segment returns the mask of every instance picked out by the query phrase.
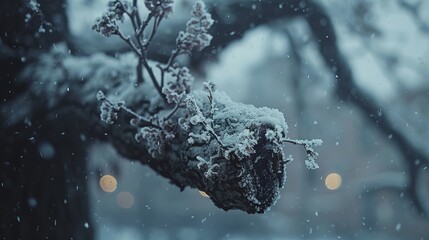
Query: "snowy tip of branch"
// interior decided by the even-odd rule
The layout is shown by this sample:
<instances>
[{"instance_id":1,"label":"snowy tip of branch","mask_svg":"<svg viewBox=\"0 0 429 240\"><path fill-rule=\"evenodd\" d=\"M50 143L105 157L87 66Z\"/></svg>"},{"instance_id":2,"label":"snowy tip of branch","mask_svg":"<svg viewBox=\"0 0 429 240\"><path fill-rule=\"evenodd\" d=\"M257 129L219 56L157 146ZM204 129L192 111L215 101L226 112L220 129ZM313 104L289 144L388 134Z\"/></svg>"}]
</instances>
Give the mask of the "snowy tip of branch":
<instances>
[{"instance_id":1,"label":"snowy tip of branch","mask_svg":"<svg viewBox=\"0 0 429 240\"><path fill-rule=\"evenodd\" d=\"M125 103L124 101L112 101L108 99L102 91L98 91L96 96L99 101L102 101L100 108L100 112L101 110L100 116L101 120L109 124L113 124L118 118L118 113L121 108L124 107Z\"/></svg>"},{"instance_id":2,"label":"snowy tip of branch","mask_svg":"<svg viewBox=\"0 0 429 240\"><path fill-rule=\"evenodd\" d=\"M323 140L321 139L314 139L310 140L306 140L309 142L307 143L315 147L320 146L323 144Z\"/></svg>"},{"instance_id":3,"label":"snowy tip of branch","mask_svg":"<svg viewBox=\"0 0 429 240\"><path fill-rule=\"evenodd\" d=\"M163 15L166 17L168 17L173 11L173 5L174 1L172 0L145 0L145 5L148 10L153 12L157 14L158 16Z\"/></svg>"},{"instance_id":4,"label":"snowy tip of branch","mask_svg":"<svg viewBox=\"0 0 429 240\"><path fill-rule=\"evenodd\" d=\"M100 116L101 120L109 124L113 124L118 118L118 114L116 109L110 104L108 102L104 101L101 105L100 109L101 111Z\"/></svg>"},{"instance_id":5,"label":"snowy tip of branch","mask_svg":"<svg viewBox=\"0 0 429 240\"><path fill-rule=\"evenodd\" d=\"M314 159L306 159L305 161L305 165L307 168L308 169L314 170L319 168L319 166L315 161Z\"/></svg>"},{"instance_id":6,"label":"snowy tip of branch","mask_svg":"<svg viewBox=\"0 0 429 240\"><path fill-rule=\"evenodd\" d=\"M307 159L305 160L305 164L307 168L312 170L320 168L319 167L319 166L316 162L316 158L317 158L319 154L312 148L318 146L319 146L324 142L320 139L316 139L312 140L305 140L305 142L303 145L307 153Z\"/></svg>"},{"instance_id":7,"label":"snowy tip of branch","mask_svg":"<svg viewBox=\"0 0 429 240\"><path fill-rule=\"evenodd\" d=\"M216 91L216 86L213 82L209 81L205 82L203 84L203 90L209 92L213 93L214 92Z\"/></svg>"},{"instance_id":8,"label":"snowy tip of branch","mask_svg":"<svg viewBox=\"0 0 429 240\"><path fill-rule=\"evenodd\" d=\"M192 18L187 22L186 27L186 31L181 31L177 37L176 42L180 49L186 53L189 53L195 50L200 51L209 46L213 37L207 33L211 26L213 25L214 21L211 16L211 14L207 11L203 2L199 1L194 5L192 12Z\"/></svg>"},{"instance_id":9,"label":"snowy tip of branch","mask_svg":"<svg viewBox=\"0 0 429 240\"><path fill-rule=\"evenodd\" d=\"M303 146L305 148L307 155L307 159L305 160L305 164L308 169L317 169L320 167L319 166L316 162L316 158L317 158L319 154L314 150L314 147L321 146L323 142L321 139L303 140L283 139L283 142L286 142L294 144Z\"/></svg>"},{"instance_id":10,"label":"snowy tip of branch","mask_svg":"<svg viewBox=\"0 0 429 240\"><path fill-rule=\"evenodd\" d=\"M193 9L193 10L192 14L197 17L199 17L203 15L204 15L206 6L204 2L202 1L197 1L194 6Z\"/></svg>"}]
</instances>

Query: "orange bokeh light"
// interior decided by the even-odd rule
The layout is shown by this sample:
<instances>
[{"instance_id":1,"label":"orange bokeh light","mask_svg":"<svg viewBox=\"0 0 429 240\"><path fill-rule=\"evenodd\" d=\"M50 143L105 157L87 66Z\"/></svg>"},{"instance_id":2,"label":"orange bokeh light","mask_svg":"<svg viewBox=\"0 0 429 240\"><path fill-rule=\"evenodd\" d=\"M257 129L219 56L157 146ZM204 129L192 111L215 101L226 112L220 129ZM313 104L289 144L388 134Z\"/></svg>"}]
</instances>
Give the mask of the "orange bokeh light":
<instances>
[{"instance_id":1,"label":"orange bokeh light","mask_svg":"<svg viewBox=\"0 0 429 240\"><path fill-rule=\"evenodd\" d=\"M209 196L206 192L202 191L199 191L199 193L202 197L206 197L209 198Z\"/></svg>"},{"instance_id":2,"label":"orange bokeh light","mask_svg":"<svg viewBox=\"0 0 429 240\"><path fill-rule=\"evenodd\" d=\"M331 173L326 177L325 182L326 187L330 190L334 190L338 189L341 185L342 183L342 179L340 175L336 173Z\"/></svg>"},{"instance_id":3,"label":"orange bokeh light","mask_svg":"<svg viewBox=\"0 0 429 240\"><path fill-rule=\"evenodd\" d=\"M110 193L115 191L117 187L117 182L115 178L113 176L109 175L105 175L101 177L99 183L100 186L103 191Z\"/></svg>"}]
</instances>

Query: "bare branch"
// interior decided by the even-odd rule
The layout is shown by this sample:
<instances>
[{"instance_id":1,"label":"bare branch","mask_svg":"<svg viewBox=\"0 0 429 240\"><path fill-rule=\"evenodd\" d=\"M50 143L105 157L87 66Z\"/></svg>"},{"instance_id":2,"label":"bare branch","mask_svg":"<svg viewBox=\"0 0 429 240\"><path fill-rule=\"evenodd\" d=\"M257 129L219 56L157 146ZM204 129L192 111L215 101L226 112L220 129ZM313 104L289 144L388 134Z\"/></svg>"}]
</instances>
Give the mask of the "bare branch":
<instances>
[{"instance_id":1,"label":"bare branch","mask_svg":"<svg viewBox=\"0 0 429 240\"><path fill-rule=\"evenodd\" d=\"M117 35L129 45L132 49L140 58L142 57L142 53L136 46L133 41L132 41L130 36L124 36L122 32L118 30L117 30L115 34Z\"/></svg>"},{"instance_id":2,"label":"bare branch","mask_svg":"<svg viewBox=\"0 0 429 240\"><path fill-rule=\"evenodd\" d=\"M162 19L162 16L158 16L160 17L155 17L153 24L153 27L149 37L146 41L143 46L143 49L146 50L149 46L151 44L152 40L154 37L156 33L160 23Z\"/></svg>"},{"instance_id":3,"label":"bare branch","mask_svg":"<svg viewBox=\"0 0 429 240\"><path fill-rule=\"evenodd\" d=\"M152 68L149 65L146 59L144 58L142 58L142 63L145 68L148 72L151 79L157 91L164 101L165 102L167 102L165 95L165 94L162 93L162 90L157 80Z\"/></svg>"}]
</instances>

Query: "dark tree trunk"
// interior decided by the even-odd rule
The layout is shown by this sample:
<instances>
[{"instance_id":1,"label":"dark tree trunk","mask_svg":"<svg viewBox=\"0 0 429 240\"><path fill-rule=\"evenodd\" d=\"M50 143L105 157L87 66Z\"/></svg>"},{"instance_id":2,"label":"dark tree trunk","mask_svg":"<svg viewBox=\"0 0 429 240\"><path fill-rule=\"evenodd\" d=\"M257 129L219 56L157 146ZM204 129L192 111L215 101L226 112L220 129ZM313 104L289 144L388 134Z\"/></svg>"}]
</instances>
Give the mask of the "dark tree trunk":
<instances>
[{"instance_id":1,"label":"dark tree trunk","mask_svg":"<svg viewBox=\"0 0 429 240\"><path fill-rule=\"evenodd\" d=\"M1 184L2 195L1 202L1 226L2 238L9 239L91 239L92 235L89 218L86 187L85 154L83 143L77 130L80 126L70 123L58 116L51 122L32 122L22 123L14 127L2 131L1 135L3 151L2 155ZM49 129L55 123L55 129ZM59 126L59 122L63 122L63 126ZM58 132L59 128L64 132Z\"/></svg>"},{"instance_id":2,"label":"dark tree trunk","mask_svg":"<svg viewBox=\"0 0 429 240\"><path fill-rule=\"evenodd\" d=\"M0 173L0 209L1 214L0 223L0 239L92 239L93 235L89 217L86 188L85 159L85 151L78 131L75 131L77 124L71 124L62 118L62 114L50 114L51 121L46 121L47 112L40 112L38 116L18 123L12 126L7 126L4 118L0 119L0 154L1 158ZM33 9L28 5L29 1L5 0L0 3L1 38L0 47L0 95L3 102L8 102L13 100L29 87L25 84L20 84L16 80L21 70L39 54L51 48L53 44L65 40L68 34L65 1L54 1L40 0L40 10ZM51 129L52 121L64 123L59 128ZM63 134L57 130L62 129Z\"/></svg>"}]
</instances>

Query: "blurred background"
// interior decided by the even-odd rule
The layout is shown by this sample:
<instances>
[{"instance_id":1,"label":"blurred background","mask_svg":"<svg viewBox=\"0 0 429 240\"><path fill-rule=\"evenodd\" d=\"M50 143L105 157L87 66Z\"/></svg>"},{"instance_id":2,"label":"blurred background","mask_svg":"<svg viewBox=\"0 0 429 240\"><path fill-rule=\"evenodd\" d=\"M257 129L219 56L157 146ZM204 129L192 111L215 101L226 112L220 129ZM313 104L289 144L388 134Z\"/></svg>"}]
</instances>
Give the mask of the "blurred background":
<instances>
[{"instance_id":1,"label":"blurred background","mask_svg":"<svg viewBox=\"0 0 429 240\"><path fill-rule=\"evenodd\" d=\"M80 227L93 230L93 237L98 240L123 239L181 239L185 240L212 239L429 239L429 161L429 2L420 0L357 0L283 1L205 0L215 20L213 46L203 53L181 58L180 61L191 66L196 79L195 89L205 80L213 81L235 101L278 109L284 114L289 126L289 137L302 139L321 138L324 143L318 148L320 169L308 170L304 166L305 152L299 147L285 145L285 155L293 155L294 160L287 165L287 180L278 202L265 214L250 215L239 211L226 212L215 207L208 196L196 189L187 188L182 192L148 167L123 158L108 143L92 143L82 167L85 177L86 192L83 196L88 203L88 217ZM60 33L76 55L89 55L101 52L112 54L128 51L127 46L116 38L105 38L90 30L95 18L106 10L107 0L63 0L62 13L63 21L58 20L58 24L66 24ZM150 54L153 59L164 61L172 48L177 32L185 27L194 0L175 0L174 15L164 21L155 40L157 45ZM14 95L8 91L11 87L2 76L2 99L13 100ZM7 62L7 36L2 33L2 61ZM20 52L21 60L37 46L29 42L28 51ZM47 144L42 152L58 151ZM42 9L49 1L39 1ZM28 205L34 204L36 200L29 198ZM9 227L2 220L2 230Z\"/></svg>"}]
</instances>

